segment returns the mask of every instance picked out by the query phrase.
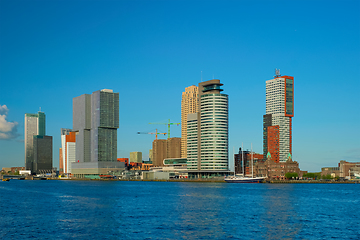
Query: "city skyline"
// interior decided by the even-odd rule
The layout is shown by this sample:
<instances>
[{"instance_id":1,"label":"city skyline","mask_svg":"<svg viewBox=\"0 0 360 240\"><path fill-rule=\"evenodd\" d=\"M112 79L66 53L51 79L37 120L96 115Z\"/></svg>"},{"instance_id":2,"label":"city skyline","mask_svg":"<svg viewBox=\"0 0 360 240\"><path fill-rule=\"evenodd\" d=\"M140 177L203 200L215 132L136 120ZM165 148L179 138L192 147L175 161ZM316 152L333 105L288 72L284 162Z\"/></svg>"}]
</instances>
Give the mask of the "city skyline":
<instances>
[{"instance_id":1,"label":"city skyline","mask_svg":"<svg viewBox=\"0 0 360 240\"><path fill-rule=\"evenodd\" d=\"M53 165L58 168L58 150L61 146L60 128L72 128L72 99L84 93L106 88L119 92L120 117L117 158L128 158L130 152L140 151L146 160L154 135L137 135L137 131L148 132L166 132L166 126L150 126L149 122L166 122L168 118L175 122L181 122L181 95L185 87L214 78L221 79L229 98L229 164L232 169L233 149L237 150L244 141L244 150L249 149L251 141L255 152L261 153L263 146L262 117L265 112L265 82L273 77L275 68L281 69L281 74L294 76L296 80L294 106L297 115L293 120L293 159L299 163L302 170L318 171L325 166L334 166L341 160L360 162L360 130L358 125L360 101L357 97L357 90L360 86L360 23L358 13L360 6L358 1L339 1L315 2L310 6L302 1L279 1L274 4L269 1L226 1L192 2L188 1L156 2L137 1L109 2L94 1L86 4L81 1L75 1L71 4L61 1L34 2L2 1L0 9L0 32L3 37L0 41L0 167L22 166L24 162L24 113L38 111L40 107L46 114L47 120L46 133L53 137ZM181 137L181 127L171 127L172 137ZM280 12L290 13L285 17L275 17Z\"/></svg>"}]
</instances>

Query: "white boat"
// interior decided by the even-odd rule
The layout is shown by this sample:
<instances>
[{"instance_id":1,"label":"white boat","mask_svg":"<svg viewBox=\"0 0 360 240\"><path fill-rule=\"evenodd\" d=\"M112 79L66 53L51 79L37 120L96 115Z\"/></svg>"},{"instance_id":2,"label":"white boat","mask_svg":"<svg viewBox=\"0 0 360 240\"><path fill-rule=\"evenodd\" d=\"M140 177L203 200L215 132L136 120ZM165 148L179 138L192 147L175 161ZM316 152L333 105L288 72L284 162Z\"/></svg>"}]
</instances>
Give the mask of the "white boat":
<instances>
[{"instance_id":1,"label":"white boat","mask_svg":"<svg viewBox=\"0 0 360 240\"><path fill-rule=\"evenodd\" d=\"M225 177L224 180L228 183L259 183L263 182L266 177L254 177L253 174L253 158L252 147L252 143L251 145L251 152L252 170L252 175L251 177L243 176L236 176L235 173L235 168L234 171L234 175ZM242 152L242 164L243 174L244 172L244 168L243 149L243 145L241 150Z\"/></svg>"},{"instance_id":2,"label":"white boat","mask_svg":"<svg viewBox=\"0 0 360 240\"><path fill-rule=\"evenodd\" d=\"M228 183L262 183L260 182L264 181L265 177L244 177L232 176L228 176L227 178L226 176L224 180Z\"/></svg>"}]
</instances>

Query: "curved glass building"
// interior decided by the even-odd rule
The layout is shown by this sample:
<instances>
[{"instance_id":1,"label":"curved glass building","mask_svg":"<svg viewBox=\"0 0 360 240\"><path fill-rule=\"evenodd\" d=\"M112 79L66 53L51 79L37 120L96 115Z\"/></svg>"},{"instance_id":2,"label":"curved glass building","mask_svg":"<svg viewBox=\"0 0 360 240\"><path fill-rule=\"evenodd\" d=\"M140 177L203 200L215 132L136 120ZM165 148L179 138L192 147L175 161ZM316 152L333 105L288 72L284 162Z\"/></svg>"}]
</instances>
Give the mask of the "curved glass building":
<instances>
[{"instance_id":1,"label":"curved glass building","mask_svg":"<svg viewBox=\"0 0 360 240\"><path fill-rule=\"evenodd\" d=\"M199 83L199 103L198 112L195 114L188 115L188 130L187 143L188 147L187 151L188 163L188 170L212 173L216 173L228 171L228 94L222 94L223 89L220 89L222 85L218 79L214 79L208 81Z\"/></svg>"}]
</instances>

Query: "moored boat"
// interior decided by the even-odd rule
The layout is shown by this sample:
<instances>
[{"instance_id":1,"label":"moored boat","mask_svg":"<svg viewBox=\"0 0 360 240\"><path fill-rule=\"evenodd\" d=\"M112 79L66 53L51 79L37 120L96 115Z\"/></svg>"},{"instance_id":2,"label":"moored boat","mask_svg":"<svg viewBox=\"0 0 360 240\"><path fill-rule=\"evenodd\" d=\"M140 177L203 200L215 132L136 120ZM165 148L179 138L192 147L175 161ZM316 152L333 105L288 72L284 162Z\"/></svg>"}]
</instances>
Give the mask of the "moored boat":
<instances>
[{"instance_id":1,"label":"moored boat","mask_svg":"<svg viewBox=\"0 0 360 240\"><path fill-rule=\"evenodd\" d=\"M228 176L224 178L225 182L230 183L259 183L263 182L266 178L267 177L254 177L253 168L253 158L252 143L251 146L251 156L252 172L251 177L244 176L245 171L244 168L244 164L243 151L242 152L242 176L236 176L235 173L235 168L234 171L234 175L232 176ZM243 145L242 144L242 149L243 149ZM234 160L235 162L235 159Z\"/></svg>"},{"instance_id":2,"label":"moored boat","mask_svg":"<svg viewBox=\"0 0 360 240\"><path fill-rule=\"evenodd\" d=\"M265 177L244 177L232 176L228 176L227 178L226 176L224 180L228 183L260 183L264 181Z\"/></svg>"}]
</instances>

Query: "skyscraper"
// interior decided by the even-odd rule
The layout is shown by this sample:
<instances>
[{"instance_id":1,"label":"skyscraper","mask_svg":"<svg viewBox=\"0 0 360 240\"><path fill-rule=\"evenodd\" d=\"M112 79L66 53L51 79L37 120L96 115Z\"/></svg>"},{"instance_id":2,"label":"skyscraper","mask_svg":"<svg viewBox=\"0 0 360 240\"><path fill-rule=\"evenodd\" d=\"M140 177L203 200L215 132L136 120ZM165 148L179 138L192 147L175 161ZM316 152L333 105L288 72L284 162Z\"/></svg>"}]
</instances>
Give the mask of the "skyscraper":
<instances>
[{"instance_id":1,"label":"skyscraper","mask_svg":"<svg viewBox=\"0 0 360 240\"><path fill-rule=\"evenodd\" d=\"M123 167L123 163L117 161L117 128L119 128L119 93L114 93L113 90L105 89L96 91L91 94L84 94L73 99L73 130L76 131L76 162L72 164L72 171L74 174L81 175L106 173L107 169L112 168L112 170Z\"/></svg>"},{"instance_id":2,"label":"skyscraper","mask_svg":"<svg viewBox=\"0 0 360 240\"><path fill-rule=\"evenodd\" d=\"M201 172L205 174L211 174L229 171L228 170L228 95L220 93L222 92L221 86L224 85L217 79L199 83L198 107L197 114L188 114L187 129L187 148L188 170Z\"/></svg>"},{"instance_id":3,"label":"skyscraper","mask_svg":"<svg viewBox=\"0 0 360 240\"><path fill-rule=\"evenodd\" d=\"M294 115L294 77L288 76L281 76L277 69L275 78L267 81L266 82L266 115L263 116L263 145L264 157L270 155L272 160L276 162L286 162L292 154L292 118Z\"/></svg>"},{"instance_id":4,"label":"skyscraper","mask_svg":"<svg viewBox=\"0 0 360 240\"><path fill-rule=\"evenodd\" d=\"M45 114L39 111L37 114L26 113L25 116L25 166L26 170L31 170L32 173L38 173L41 171L52 171L52 136L45 136Z\"/></svg>"},{"instance_id":5,"label":"skyscraper","mask_svg":"<svg viewBox=\"0 0 360 240\"><path fill-rule=\"evenodd\" d=\"M182 93L181 112L181 156L182 158L186 158L187 154L187 118L188 114L195 113L198 111L198 87L194 85L185 88L185 92Z\"/></svg>"}]
</instances>

